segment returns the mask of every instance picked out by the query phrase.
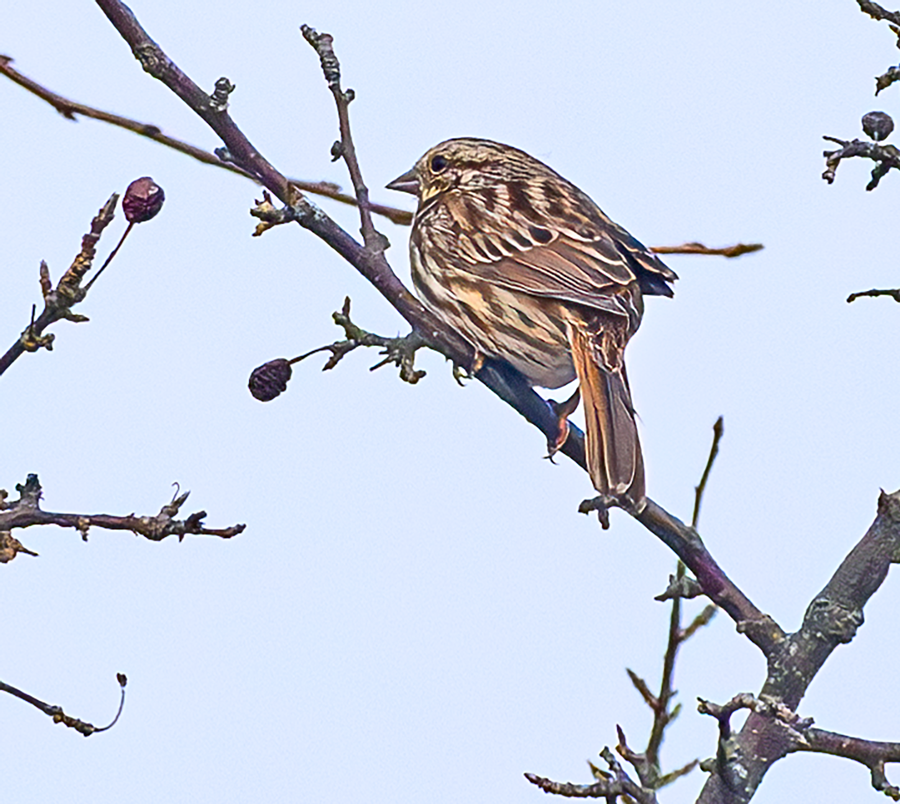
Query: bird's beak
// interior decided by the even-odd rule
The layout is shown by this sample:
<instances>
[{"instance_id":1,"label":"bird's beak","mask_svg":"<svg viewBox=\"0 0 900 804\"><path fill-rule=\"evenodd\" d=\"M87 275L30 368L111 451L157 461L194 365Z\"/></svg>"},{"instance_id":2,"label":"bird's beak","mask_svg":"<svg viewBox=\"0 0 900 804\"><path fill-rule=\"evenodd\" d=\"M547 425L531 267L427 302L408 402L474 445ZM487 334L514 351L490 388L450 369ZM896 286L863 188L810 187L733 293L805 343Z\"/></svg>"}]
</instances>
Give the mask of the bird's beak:
<instances>
[{"instance_id":1,"label":"bird's beak","mask_svg":"<svg viewBox=\"0 0 900 804\"><path fill-rule=\"evenodd\" d=\"M386 185L387 189L399 191L417 195L419 191L419 181L414 167Z\"/></svg>"}]
</instances>

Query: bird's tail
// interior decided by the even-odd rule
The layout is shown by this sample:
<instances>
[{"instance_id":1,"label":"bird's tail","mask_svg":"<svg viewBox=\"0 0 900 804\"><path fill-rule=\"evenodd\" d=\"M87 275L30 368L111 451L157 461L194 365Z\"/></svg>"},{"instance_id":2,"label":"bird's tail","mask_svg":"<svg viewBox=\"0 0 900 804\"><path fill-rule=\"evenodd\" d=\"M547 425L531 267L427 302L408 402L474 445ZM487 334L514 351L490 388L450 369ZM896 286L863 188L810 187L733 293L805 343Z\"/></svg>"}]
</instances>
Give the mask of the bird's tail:
<instances>
[{"instance_id":1,"label":"bird's tail","mask_svg":"<svg viewBox=\"0 0 900 804\"><path fill-rule=\"evenodd\" d=\"M594 487L601 494L624 498L640 509L645 498L644 466L631 397L624 364L624 343L610 330L592 331L586 326L571 326L569 332L572 354L583 402L586 425L586 464Z\"/></svg>"}]
</instances>

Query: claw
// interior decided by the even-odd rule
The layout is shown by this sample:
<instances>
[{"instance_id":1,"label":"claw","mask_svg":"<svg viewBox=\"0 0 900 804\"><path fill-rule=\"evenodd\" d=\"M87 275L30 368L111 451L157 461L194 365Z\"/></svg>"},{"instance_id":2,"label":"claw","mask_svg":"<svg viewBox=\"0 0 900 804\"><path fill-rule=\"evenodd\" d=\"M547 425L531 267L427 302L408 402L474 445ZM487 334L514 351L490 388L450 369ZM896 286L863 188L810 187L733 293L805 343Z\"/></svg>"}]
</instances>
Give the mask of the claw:
<instances>
[{"instance_id":1,"label":"claw","mask_svg":"<svg viewBox=\"0 0 900 804\"><path fill-rule=\"evenodd\" d=\"M471 367L466 367L454 362L453 369L453 377L459 385L464 386L464 380L472 379L480 370L484 363L484 355L480 352L476 351Z\"/></svg>"},{"instance_id":2,"label":"claw","mask_svg":"<svg viewBox=\"0 0 900 804\"><path fill-rule=\"evenodd\" d=\"M471 379L471 373L462 366L460 364L454 363L452 371L453 379L461 386L465 385L465 380Z\"/></svg>"},{"instance_id":3,"label":"claw","mask_svg":"<svg viewBox=\"0 0 900 804\"><path fill-rule=\"evenodd\" d=\"M578 407L580 400L580 387L575 390L570 398L560 404L554 400L546 400L557 419L557 432L554 438L548 437L548 453L545 457L552 462L555 455L564 445L569 435L569 425L567 419Z\"/></svg>"}]
</instances>

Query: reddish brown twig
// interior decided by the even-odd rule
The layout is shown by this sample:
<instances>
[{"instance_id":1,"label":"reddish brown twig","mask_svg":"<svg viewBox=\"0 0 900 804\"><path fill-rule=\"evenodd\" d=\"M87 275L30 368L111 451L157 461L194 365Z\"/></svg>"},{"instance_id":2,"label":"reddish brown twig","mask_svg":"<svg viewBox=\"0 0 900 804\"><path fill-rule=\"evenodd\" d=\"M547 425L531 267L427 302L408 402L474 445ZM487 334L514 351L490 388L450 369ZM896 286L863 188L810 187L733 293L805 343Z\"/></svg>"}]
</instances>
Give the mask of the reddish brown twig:
<instances>
[{"instance_id":1,"label":"reddish brown twig","mask_svg":"<svg viewBox=\"0 0 900 804\"><path fill-rule=\"evenodd\" d=\"M74 121L80 116L110 124L150 139L175 150L205 164L224 169L257 182L256 177L236 164L222 159L218 155L166 134L156 125L142 122L76 102L53 92L32 79L25 76L12 67L13 58L0 54L0 73L52 106L65 118ZM303 191L329 198L344 204L357 205L355 197L342 192L338 185L324 181L313 181L291 178L290 182ZM384 217L399 225L411 225L413 212L374 202L370 207L371 211Z\"/></svg>"},{"instance_id":2,"label":"reddish brown twig","mask_svg":"<svg viewBox=\"0 0 900 804\"><path fill-rule=\"evenodd\" d=\"M734 258L764 249L763 244L759 243L746 244L740 243L731 246L715 248L711 248L695 241L677 246L654 246L649 249L657 254L687 254L700 255L723 256L727 258Z\"/></svg>"}]
</instances>

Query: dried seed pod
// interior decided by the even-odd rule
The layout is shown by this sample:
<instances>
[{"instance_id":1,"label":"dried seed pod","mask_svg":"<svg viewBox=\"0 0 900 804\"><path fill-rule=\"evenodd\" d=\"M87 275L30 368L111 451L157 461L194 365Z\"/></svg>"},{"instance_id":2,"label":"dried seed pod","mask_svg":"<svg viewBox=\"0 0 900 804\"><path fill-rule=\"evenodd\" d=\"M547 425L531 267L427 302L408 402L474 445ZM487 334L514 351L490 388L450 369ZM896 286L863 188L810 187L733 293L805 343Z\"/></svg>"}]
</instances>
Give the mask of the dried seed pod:
<instances>
[{"instance_id":1,"label":"dried seed pod","mask_svg":"<svg viewBox=\"0 0 900 804\"><path fill-rule=\"evenodd\" d=\"M861 122L864 133L874 141L879 142L885 139L890 135L894 128L894 123L891 117L887 113L879 111L873 111L864 115Z\"/></svg>"},{"instance_id":2,"label":"dried seed pod","mask_svg":"<svg viewBox=\"0 0 900 804\"><path fill-rule=\"evenodd\" d=\"M287 383L291 377L292 371L290 362L282 357L263 364L252 371L248 385L251 393L256 399L264 402L272 400L286 390Z\"/></svg>"},{"instance_id":3,"label":"dried seed pod","mask_svg":"<svg viewBox=\"0 0 900 804\"><path fill-rule=\"evenodd\" d=\"M164 190L149 177L142 177L132 182L128 187L122 201L122 206L126 219L132 223L139 223L147 221L156 216L162 207L165 197Z\"/></svg>"}]
</instances>

